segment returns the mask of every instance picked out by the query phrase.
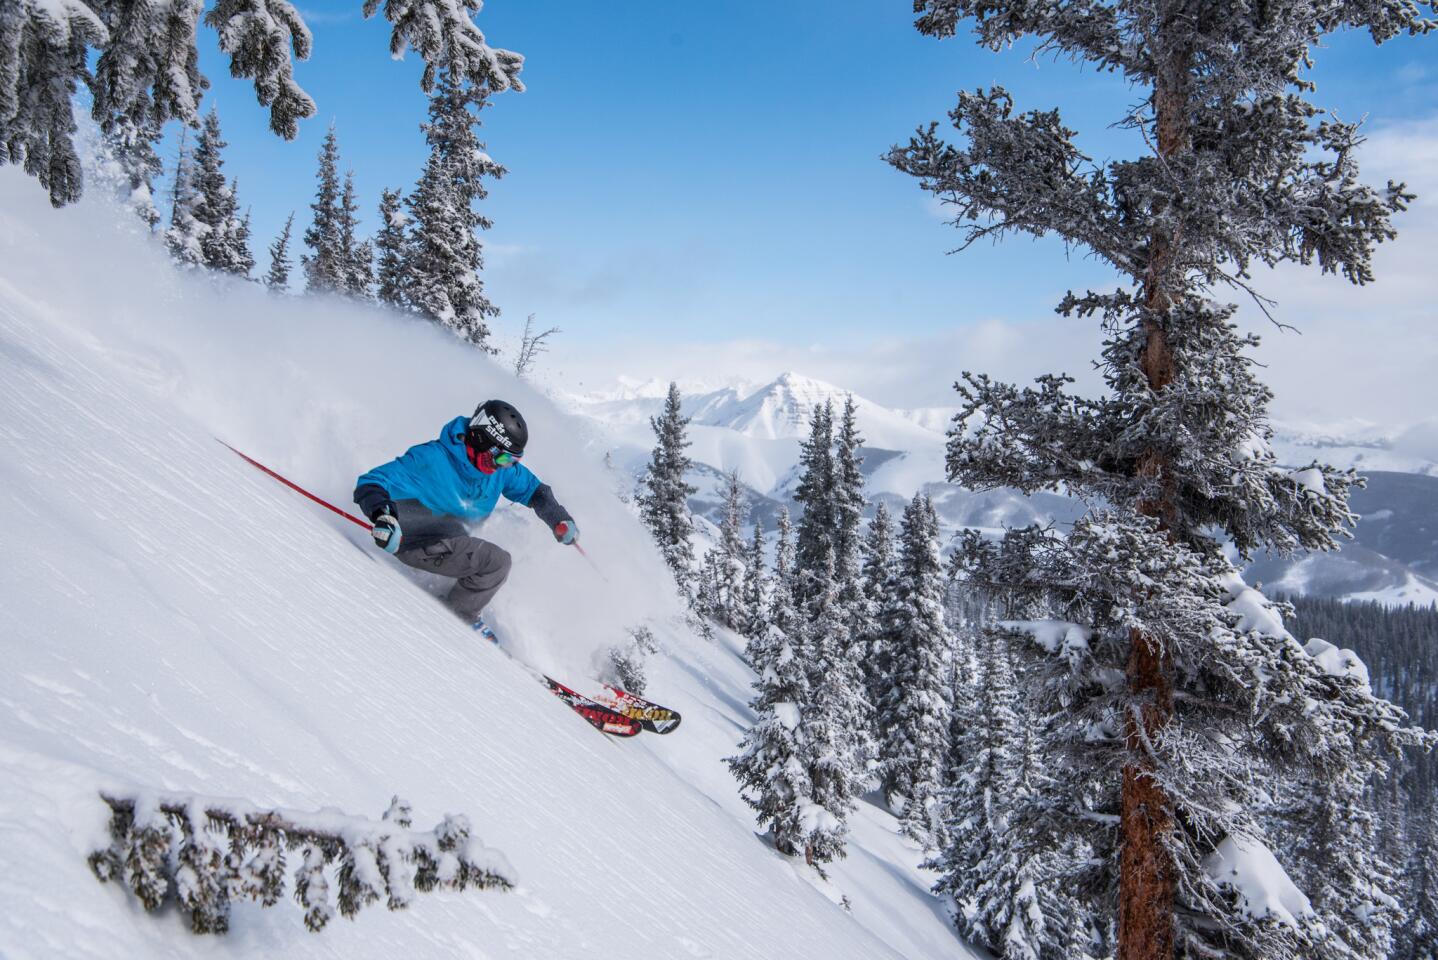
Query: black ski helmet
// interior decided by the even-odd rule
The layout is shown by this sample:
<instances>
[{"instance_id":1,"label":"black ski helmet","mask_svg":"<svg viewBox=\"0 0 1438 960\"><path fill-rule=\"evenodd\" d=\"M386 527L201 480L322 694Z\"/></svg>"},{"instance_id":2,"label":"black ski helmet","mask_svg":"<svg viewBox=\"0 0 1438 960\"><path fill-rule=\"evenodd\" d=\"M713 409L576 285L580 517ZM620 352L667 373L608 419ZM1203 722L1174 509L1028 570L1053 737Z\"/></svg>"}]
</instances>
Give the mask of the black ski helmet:
<instances>
[{"instance_id":1,"label":"black ski helmet","mask_svg":"<svg viewBox=\"0 0 1438 960\"><path fill-rule=\"evenodd\" d=\"M516 456L522 455L527 444L528 432L524 418L513 405L501 400L491 399L479 405L469 423L468 437L472 446L479 450L486 450L495 447Z\"/></svg>"}]
</instances>

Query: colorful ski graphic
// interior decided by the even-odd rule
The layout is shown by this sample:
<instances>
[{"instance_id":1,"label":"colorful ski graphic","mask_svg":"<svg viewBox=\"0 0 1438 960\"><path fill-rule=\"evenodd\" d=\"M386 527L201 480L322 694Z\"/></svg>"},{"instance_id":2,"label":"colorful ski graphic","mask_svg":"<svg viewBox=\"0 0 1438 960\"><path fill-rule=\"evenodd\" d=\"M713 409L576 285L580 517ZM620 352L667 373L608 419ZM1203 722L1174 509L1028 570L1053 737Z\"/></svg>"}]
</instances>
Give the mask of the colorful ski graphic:
<instances>
[{"instance_id":1,"label":"colorful ski graphic","mask_svg":"<svg viewBox=\"0 0 1438 960\"><path fill-rule=\"evenodd\" d=\"M552 678L545 676L544 678L549 688L554 694L599 731L618 737L631 737L637 735L644 728L641 721L627 716L579 693Z\"/></svg>"},{"instance_id":2,"label":"colorful ski graphic","mask_svg":"<svg viewBox=\"0 0 1438 960\"><path fill-rule=\"evenodd\" d=\"M683 718L678 712L613 686L606 684L602 693L596 697L597 701L630 719L638 722L644 729L657 734L666 734L676 730Z\"/></svg>"}]
</instances>

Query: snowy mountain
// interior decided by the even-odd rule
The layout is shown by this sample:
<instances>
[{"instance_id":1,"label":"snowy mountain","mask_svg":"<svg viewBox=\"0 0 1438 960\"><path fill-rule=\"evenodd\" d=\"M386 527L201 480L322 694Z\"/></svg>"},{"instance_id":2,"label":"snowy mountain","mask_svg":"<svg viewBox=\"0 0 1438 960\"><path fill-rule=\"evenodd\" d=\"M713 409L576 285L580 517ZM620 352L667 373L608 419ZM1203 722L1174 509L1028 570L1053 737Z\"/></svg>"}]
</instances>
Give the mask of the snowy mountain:
<instances>
[{"instance_id":1,"label":"snowy mountain","mask_svg":"<svg viewBox=\"0 0 1438 960\"><path fill-rule=\"evenodd\" d=\"M1248 577L1262 583L1271 592L1376 600L1390 604L1416 604L1422 607L1438 602L1438 476L1374 471L1366 473L1367 485L1353 494L1350 506L1361 516L1352 541L1335 554L1315 554L1294 558L1260 558L1249 568Z\"/></svg>"},{"instance_id":2,"label":"snowy mountain","mask_svg":"<svg viewBox=\"0 0 1438 960\"><path fill-rule=\"evenodd\" d=\"M1438 434L1427 422L1394 433L1357 420L1328 427L1277 424L1272 445L1282 464L1300 468L1315 459L1358 470L1370 477L1368 487L1354 495L1353 508L1362 517L1353 542L1338 554L1282 558L1260 557L1248 574L1275 591L1425 605L1438 600L1438 536L1430 519L1438 514ZM808 435L808 415L815 405L830 402L839 410L849 394L844 388L788 371L758 388L741 384L684 394L695 469L690 479L700 490L691 503L710 522L717 522L724 472L738 469L752 513L770 530L781 507L798 510L792 498L800 441ZM921 488L931 495L947 534L968 526L999 534L1005 527L1072 522L1082 511L1076 502L1055 494L1022 495L1006 489L976 493L942 481L945 438L956 408L892 409L855 394L856 415L865 441L864 468L871 504L884 500L896 511ZM602 394L563 397L561 402L592 421L629 485L642 474L653 440L648 418L660 412L667 384L651 381Z\"/></svg>"},{"instance_id":3,"label":"snowy mountain","mask_svg":"<svg viewBox=\"0 0 1438 960\"><path fill-rule=\"evenodd\" d=\"M6 505L0 676L0 954L9 960L105 957L489 957L951 958L968 954L891 816L866 802L853 814L851 853L822 879L760 838L724 764L747 723L751 679L731 635L709 643L691 634L645 533L613 493L589 424L576 420L443 331L349 302L271 297L256 285L177 273L151 239L96 201L55 211L16 167L0 171L0 483ZM105 844L108 813L100 792L193 794L297 811L338 810L377 819L397 793L410 801L417 828L463 812L484 844L503 853L519 879L514 892L428 892L401 913L375 906L312 935L288 896L272 909L237 902L225 939L197 939L173 904L148 915L128 891L92 877L85 857ZM527 461L578 518L591 563L555 542L523 507L501 508L485 529L514 555L512 577L491 609L504 651L480 642L358 528L257 472L215 441L231 443L343 507L357 474L420 441L491 393L524 408L533 434ZM677 733L616 742L596 733L535 682L523 663L588 687L602 653L640 624L653 628L663 650L649 662L649 692L685 714Z\"/></svg>"},{"instance_id":4,"label":"snowy mountain","mask_svg":"<svg viewBox=\"0 0 1438 960\"><path fill-rule=\"evenodd\" d=\"M1354 468L1365 474L1377 471L1416 474L1438 478L1438 420L1421 421L1400 430L1385 428L1367 421L1355 420L1333 426L1319 427L1280 423L1275 425L1275 436L1271 444L1280 461L1287 465L1302 466L1316 459L1345 468Z\"/></svg>"},{"instance_id":5,"label":"snowy mountain","mask_svg":"<svg viewBox=\"0 0 1438 960\"><path fill-rule=\"evenodd\" d=\"M759 388L739 384L684 395L683 412L690 420L691 458L712 470L696 479L707 487L717 475L736 469L753 494L781 503L792 486L800 443L808 434L808 415L815 405L829 401L841 410L848 392L839 387L789 371ZM866 470L871 490L909 498L920 485L942 475L944 429L952 412L919 411L914 413L892 410L855 394L857 419L865 441ZM586 395L560 394L560 403L592 421L626 474L635 477L642 471L654 439L648 421L662 409L666 388L651 382L638 388L622 384L618 390Z\"/></svg>"},{"instance_id":6,"label":"snowy mountain","mask_svg":"<svg viewBox=\"0 0 1438 960\"><path fill-rule=\"evenodd\" d=\"M696 424L730 429L745 436L762 439L803 438L807 436L810 415L814 407L828 402L841 410L849 392L839 387L787 371L770 383L748 393L729 388L695 398L685 406L685 412ZM854 394L856 414L869 447L878 449L911 450L942 440L943 431L918 424L898 411L894 411Z\"/></svg>"}]
</instances>

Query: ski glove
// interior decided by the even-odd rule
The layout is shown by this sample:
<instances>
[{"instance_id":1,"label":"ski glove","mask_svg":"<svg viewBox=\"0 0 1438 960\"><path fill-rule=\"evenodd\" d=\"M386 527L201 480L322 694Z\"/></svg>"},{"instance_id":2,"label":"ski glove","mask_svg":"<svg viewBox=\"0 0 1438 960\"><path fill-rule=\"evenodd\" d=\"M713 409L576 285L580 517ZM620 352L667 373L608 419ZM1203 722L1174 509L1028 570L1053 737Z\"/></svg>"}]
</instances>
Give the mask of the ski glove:
<instances>
[{"instance_id":1,"label":"ski glove","mask_svg":"<svg viewBox=\"0 0 1438 960\"><path fill-rule=\"evenodd\" d=\"M402 535L399 523L394 514L396 510L393 502L385 501L374 510L371 518L373 522L371 534L377 546L391 554L396 553L400 546Z\"/></svg>"},{"instance_id":2,"label":"ski glove","mask_svg":"<svg viewBox=\"0 0 1438 960\"><path fill-rule=\"evenodd\" d=\"M556 539L559 543L566 545L570 545L575 543L577 539L577 526L572 519L568 519L555 524L553 528L553 532Z\"/></svg>"}]
</instances>

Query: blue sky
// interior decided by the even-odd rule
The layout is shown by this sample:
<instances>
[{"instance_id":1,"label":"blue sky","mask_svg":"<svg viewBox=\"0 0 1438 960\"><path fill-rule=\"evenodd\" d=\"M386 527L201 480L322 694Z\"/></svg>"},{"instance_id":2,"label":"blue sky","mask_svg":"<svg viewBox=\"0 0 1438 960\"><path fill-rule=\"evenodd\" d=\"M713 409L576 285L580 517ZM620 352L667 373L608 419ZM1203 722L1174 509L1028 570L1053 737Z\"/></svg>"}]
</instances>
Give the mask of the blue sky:
<instances>
[{"instance_id":1,"label":"blue sky","mask_svg":"<svg viewBox=\"0 0 1438 960\"><path fill-rule=\"evenodd\" d=\"M1050 242L1019 239L946 257L958 236L913 181L888 167L879 156L924 121L943 118L959 89L1003 83L1023 108L1059 108L1097 157L1135 153L1123 134L1106 128L1132 96L1115 78L1011 51L993 55L964 36L938 43L913 30L910 0L739 2L724 4L647 0L611 4L489 0L477 21L493 44L524 53L527 92L496 95L482 133L492 155L510 169L484 206L496 225L486 236L488 292L504 313L496 325L501 336L517 331L527 313L564 330L554 354L595 387L608 372L640 376L698 376L705 348L738 341L758 345L746 353L863 350L878 339L938 337L988 320L1048 317L1065 288L1105 280L1096 266ZM337 124L343 161L354 169L368 232L382 186L411 186L423 161L418 58L389 60L387 23L360 18L358 0L302 6L315 36L315 53L296 73L320 107L293 143L273 138L248 86L231 78L208 30L200 46L228 141L227 171L239 177L242 202L252 205L258 257L291 208L307 224L316 153L329 121ZM1319 101L1347 119L1367 114L1371 129L1426 119L1438 92L1438 41L1396 41L1377 49L1365 35L1345 35L1318 52ZM689 369L665 370L663 358L687 351ZM946 391L952 374L921 396Z\"/></svg>"}]
</instances>

